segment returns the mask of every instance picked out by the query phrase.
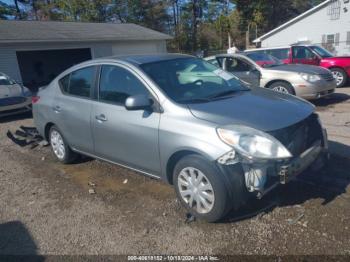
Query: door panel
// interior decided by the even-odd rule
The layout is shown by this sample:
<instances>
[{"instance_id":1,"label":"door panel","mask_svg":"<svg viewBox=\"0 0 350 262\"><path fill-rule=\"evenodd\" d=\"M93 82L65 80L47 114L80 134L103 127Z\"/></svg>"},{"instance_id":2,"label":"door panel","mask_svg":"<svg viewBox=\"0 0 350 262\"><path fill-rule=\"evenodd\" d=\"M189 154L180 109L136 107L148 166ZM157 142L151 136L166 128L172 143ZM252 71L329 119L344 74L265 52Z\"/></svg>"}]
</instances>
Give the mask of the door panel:
<instances>
[{"instance_id":1,"label":"door panel","mask_svg":"<svg viewBox=\"0 0 350 262\"><path fill-rule=\"evenodd\" d=\"M158 142L158 129L160 117L159 113L149 112L143 110L133 111L126 110L124 106L95 102L93 108L93 131L95 143L95 154L109 160L136 168L150 173L159 174L160 168ZM102 114L105 118L104 121L98 120Z\"/></svg>"},{"instance_id":2,"label":"door panel","mask_svg":"<svg viewBox=\"0 0 350 262\"><path fill-rule=\"evenodd\" d=\"M125 108L125 102L128 97L134 95L145 95L151 97L150 93L144 84L141 79L125 68L111 65L104 65L101 69L99 88L99 102L94 102L92 115L93 127L93 133L95 144L95 154L109 160L136 168L149 173L155 174L159 174L160 168L158 141L158 132L160 117L160 113L149 110L140 110L130 111Z\"/></svg>"},{"instance_id":3,"label":"door panel","mask_svg":"<svg viewBox=\"0 0 350 262\"><path fill-rule=\"evenodd\" d=\"M242 59L237 58L229 57L225 59L223 64L225 70L233 74L237 77L251 86L258 87L260 86L260 72L255 68L247 62L242 60Z\"/></svg>"},{"instance_id":4,"label":"door panel","mask_svg":"<svg viewBox=\"0 0 350 262\"><path fill-rule=\"evenodd\" d=\"M92 154L94 151L94 147L91 126L91 121L92 99L95 81L96 71L96 67L90 66L74 71L68 75L59 80L60 88L52 106L52 110L56 116L54 122L62 132L69 145L81 151Z\"/></svg>"},{"instance_id":5,"label":"door panel","mask_svg":"<svg viewBox=\"0 0 350 262\"><path fill-rule=\"evenodd\" d=\"M309 48L301 46L296 46L292 48L292 59L293 63L300 64L318 65L319 64L319 60L318 58Z\"/></svg>"}]
</instances>

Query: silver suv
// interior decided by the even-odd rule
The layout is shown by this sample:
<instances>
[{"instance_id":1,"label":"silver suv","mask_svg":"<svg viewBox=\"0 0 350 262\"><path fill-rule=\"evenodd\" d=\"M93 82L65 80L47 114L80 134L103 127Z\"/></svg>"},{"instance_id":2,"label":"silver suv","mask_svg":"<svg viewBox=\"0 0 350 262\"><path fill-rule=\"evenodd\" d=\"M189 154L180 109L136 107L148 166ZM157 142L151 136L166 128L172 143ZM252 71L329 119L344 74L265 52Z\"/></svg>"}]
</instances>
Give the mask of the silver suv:
<instances>
[{"instance_id":1,"label":"silver suv","mask_svg":"<svg viewBox=\"0 0 350 262\"><path fill-rule=\"evenodd\" d=\"M279 184L284 184L312 164L317 164L326 148L326 135L311 104L292 96L261 89L252 90L243 85L236 77L200 59L189 56L173 54L164 55L132 56L94 60L77 65L60 74L49 86L40 90L34 100L33 111L35 123L39 131L51 144L54 153L58 160L64 163L75 161L78 155L82 154L124 166L173 185L182 204L197 217L210 221L217 221L233 208L237 209L252 196L260 198Z\"/></svg>"}]
</instances>

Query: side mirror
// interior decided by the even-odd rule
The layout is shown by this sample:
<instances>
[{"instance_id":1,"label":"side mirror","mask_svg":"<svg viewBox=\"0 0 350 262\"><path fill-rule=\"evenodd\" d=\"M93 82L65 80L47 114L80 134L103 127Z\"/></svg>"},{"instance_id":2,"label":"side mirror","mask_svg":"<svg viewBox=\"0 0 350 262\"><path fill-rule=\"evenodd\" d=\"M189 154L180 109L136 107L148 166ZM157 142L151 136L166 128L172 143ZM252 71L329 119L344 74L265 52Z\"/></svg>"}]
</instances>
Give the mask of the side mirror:
<instances>
[{"instance_id":1,"label":"side mirror","mask_svg":"<svg viewBox=\"0 0 350 262\"><path fill-rule=\"evenodd\" d=\"M125 102L125 106L127 110L137 110L148 109L153 105L153 101L147 96L142 94L140 95L136 95L128 97Z\"/></svg>"}]
</instances>

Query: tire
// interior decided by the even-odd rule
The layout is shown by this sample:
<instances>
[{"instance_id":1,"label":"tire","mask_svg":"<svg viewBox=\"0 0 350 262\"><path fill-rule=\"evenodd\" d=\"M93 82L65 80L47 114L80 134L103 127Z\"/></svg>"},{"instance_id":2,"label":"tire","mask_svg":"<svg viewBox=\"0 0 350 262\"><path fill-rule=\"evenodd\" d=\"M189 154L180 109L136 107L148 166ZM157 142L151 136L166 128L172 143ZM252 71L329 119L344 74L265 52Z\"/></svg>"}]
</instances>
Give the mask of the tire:
<instances>
[{"instance_id":1,"label":"tire","mask_svg":"<svg viewBox=\"0 0 350 262\"><path fill-rule=\"evenodd\" d=\"M286 82L281 81L277 81L277 82L272 83L268 88L277 92L288 94L295 95L295 93L294 89L292 85Z\"/></svg>"},{"instance_id":2,"label":"tire","mask_svg":"<svg viewBox=\"0 0 350 262\"><path fill-rule=\"evenodd\" d=\"M330 69L333 75L333 76L336 80L337 84L337 88L339 87L343 87L346 83L348 78L347 74L343 69L339 68L332 68Z\"/></svg>"},{"instance_id":3,"label":"tire","mask_svg":"<svg viewBox=\"0 0 350 262\"><path fill-rule=\"evenodd\" d=\"M173 176L174 185L177 196L181 203L191 214L200 219L206 220L208 222L215 222L223 218L232 207L229 195L229 191L226 185L223 176L215 165L198 155L188 155L179 160L174 169ZM188 192L192 192L192 203L190 194L185 194ZM196 200L200 200L201 204L198 205ZM196 180L191 179L191 174L195 179ZM184 179L186 176L188 180ZM195 185L197 181L199 184ZM207 206L205 208L204 202Z\"/></svg>"},{"instance_id":4,"label":"tire","mask_svg":"<svg viewBox=\"0 0 350 262\"><path fill-rule=\"evenodd\" d=\"M56 158L61 162L65 164L68 164L73 162L78 158L78 154L72 151L69 146L66 142L60 130L54 125L50 128L49 135L49 141L53 152Z\"/></svg>"}]
</instances>

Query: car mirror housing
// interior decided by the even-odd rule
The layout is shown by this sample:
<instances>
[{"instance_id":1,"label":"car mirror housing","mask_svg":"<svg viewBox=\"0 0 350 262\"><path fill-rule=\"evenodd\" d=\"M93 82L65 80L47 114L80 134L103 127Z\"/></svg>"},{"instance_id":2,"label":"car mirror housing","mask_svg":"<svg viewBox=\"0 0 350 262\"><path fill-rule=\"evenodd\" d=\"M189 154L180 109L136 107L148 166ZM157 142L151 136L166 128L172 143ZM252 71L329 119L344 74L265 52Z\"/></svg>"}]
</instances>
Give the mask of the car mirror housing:
<instances>
[{"instance_id":1,"label":"car mirror housing","mask_svg":"<svg viewBox=\"0 0 350 262\"><path fill-rule=\"evenodd\" d=\"M153 101L147 96L142 94L143 95L136 95L128 97L125 102L125 106L127 110L137 110L148 109L153 105Z\"/></svg>"}]
</instances>

